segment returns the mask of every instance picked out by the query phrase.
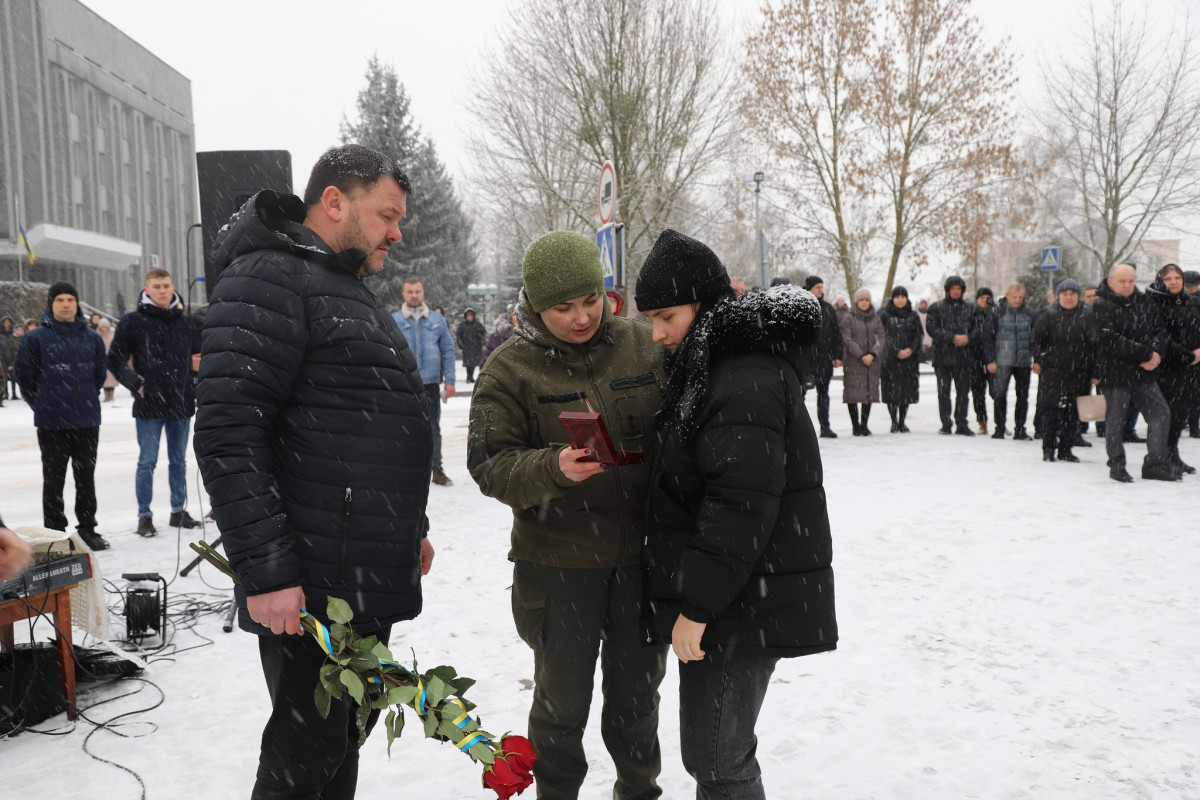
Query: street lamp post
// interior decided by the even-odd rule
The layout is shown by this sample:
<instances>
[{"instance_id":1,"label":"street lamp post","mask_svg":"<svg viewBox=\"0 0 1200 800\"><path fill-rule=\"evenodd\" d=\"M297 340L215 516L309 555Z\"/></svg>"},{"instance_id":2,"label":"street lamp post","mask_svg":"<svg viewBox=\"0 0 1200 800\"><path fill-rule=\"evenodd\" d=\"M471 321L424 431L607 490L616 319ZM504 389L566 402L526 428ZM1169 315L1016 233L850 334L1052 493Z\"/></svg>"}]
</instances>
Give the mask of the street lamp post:
<instances>
[{"instance_id":1,"label":"street lamp post","mask_svg":"<svg viewBox=\"0 0 1200 800\"><path fill-rule=\"evenodd\" d=\"M760 284L764 289L769 285L766 248L761 225L760 212L760 197L762 183L771 180L771 174L761 171L746 173L743 178L746 183L753 182L755 186L755 256L758 264Z\"/></svg>"}]
</instances>

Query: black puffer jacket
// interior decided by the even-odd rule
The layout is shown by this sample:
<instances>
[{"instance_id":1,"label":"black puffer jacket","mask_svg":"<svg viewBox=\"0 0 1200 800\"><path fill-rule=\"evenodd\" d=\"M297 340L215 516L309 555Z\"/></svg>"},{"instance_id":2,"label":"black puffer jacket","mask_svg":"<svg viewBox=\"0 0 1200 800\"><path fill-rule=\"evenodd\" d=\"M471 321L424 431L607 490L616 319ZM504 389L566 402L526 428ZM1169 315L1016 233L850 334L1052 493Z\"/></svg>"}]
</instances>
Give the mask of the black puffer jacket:
<instances>
[{"instance_id":1,"label":"black puffer jacket","mask_svg":"<svg viewBox=\"0 0 1200 800\"><path fill-rule=\"evenodd\" d=\"M199 331L184 314L182 299L177 291L167 309L157 307L143 290L136 309L120 318L108 356L108 368L134 396L133 417L140 419L181 419L193 416L195 412L194 384L191 368L191 356L200 351ZM132 355L133 369L127 365Z\"/></svg>"},{"instance_id":2,"label":"black puffer jacket","mask_svg":"<svg viewBox=\"0 0 1200 800\"><path fill-rule=\"evenodd\" d=\"M1040 366L1036 404L1042 408L1056 407L1090 393L1090 380L1094 373L1094 358L1095 348L1091 313L1081 304L1069 310L1054 304L1039 314L1031 335L1031 350L1034 363Z\"/></svg>"},{"instance_id":3,"label":"black puffer jacket","mask_svg":"<svg viewBox=\"0 0 1200 800\"><path fill-rule=\"evenodd\" d=\"M900 308L893 303L885 307L880 315L885 331L885 344L881 367L882 401L889 404L913 404L919 402L919 359L924 333L919 317L910 304ZM910 349L913 353L906 359L898 359L899 350Z\"/></svg>"},{"instance_id":4,"label":"black puffer jacket","mask_svg":"<svg viewBox=\"0 0 1200 800\"><path fill-rule=\"evenodd\" d=\"M831 539L817 438L802 399L802 384L794 360L801 347L811 343L819 331L820 317L815 298L795 286L781 286L704 308L674 356L666 360L670 374L659 424L659 444L651 475L643 562L647 573L646 641L665 643L679 614L709 623L701 643L711 659L727 647L764 655L793 656L835 649L838 636L834 605Z\"/></svg>"},{"instance_id":5,"label":"black puffer jacket","mask_svg":"<svg viewBox=\"0 0 1200 800\"><path fill-rule=\"evenodd\" d=\"M1193 366L1194 350L1200 347L1200 307L1185 290L1177 294L1171 294L1160 277L1147 290L1146 294L1157 309L1158 319L1165 332L1163 362L1156 371L1159 382L1166 388L1181 389L1200 380L1200 365Z\"/></svg>"},{"instance_id":6,"label":"black puffer jacket","mask_svg":"<svg viewBox=\"0 0 1200 800\"><path fill-rule=\"evenodd\" d=\"M314 232L300 224L306 211L299 198L263 191L246 203L219 235L213 253L218 268L228 264L214 290L204 329L195 439L198 460L230 561L242 580L241 591L258 594L298 585L304 587L307 610L324 619L328 594L349 602L357 630L368 630L416 616L421 610L420 542L427 530L425 511L431 468L431 433L420 376L405 339L384 307L356 272L366 255L351 249L335 256ZM243 629L264 633L245 613L241 596Z\"/></svg>"},{"instance_id":7,"label":"black puffer jacket","mask_svg":"<svg viewBox=\"0 0 1200 800\"><path fill-rule=\"evenodd\" d=\"M927 312L926 329L933 341L935 365L939 368L964 368L977 362L976 350L979 340L975 306L966 302L961 296L956 300L949 297L951 286L960 286L965 293L965 283L959 276L951 276L945 283L946 297L930 305ZM966 334L970 340L967 345L959 347L954 344L954 335Z\"/></svg>"},{"instance_id":8,"label":"black puffer jacket","mask_svg":"<svg viewBox=\"0 0 1200 800\"><path fill-rule=\"evenodd\" d=\"M1142 292L1137 290L1129 297L1118 296L1104 280L1099 284L1093 310L1097 339L1096 362L1100 388L1128 388L1142 381L1156 379L1153 373L1141 368L1139 364L1150 360L1156 351L1161 355L1166 352L1166 334L1159 320L1159 315L1154 303Z\"/></svg>"},{"instance_id":9,"label":"black puffer jacket","mask_svg":"<svg viewBox=\"0 0 1200 800\"><path fill-rule=\"evenodd\" d=\"M821 309L821 323L820 332L816 342L811 349L812 357L812 376L822 382L829 380L833 373L833 361L843 359L844 347L838 316L833 306L822 299L818 299Z\"/></svg>"}]
</instances>

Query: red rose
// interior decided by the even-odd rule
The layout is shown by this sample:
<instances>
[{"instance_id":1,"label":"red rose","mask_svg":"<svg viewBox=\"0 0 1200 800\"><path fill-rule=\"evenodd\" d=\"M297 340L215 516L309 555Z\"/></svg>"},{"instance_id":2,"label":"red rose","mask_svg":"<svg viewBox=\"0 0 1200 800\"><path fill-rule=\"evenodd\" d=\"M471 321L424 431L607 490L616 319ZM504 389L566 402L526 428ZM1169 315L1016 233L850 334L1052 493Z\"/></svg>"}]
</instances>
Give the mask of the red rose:
<instances>
[{"instance_id":1,"label":"red rose","mask_svg":"<svg viewBox=\"0 0 1200 800\"><path fill-rule=\"evenodd\" d=\"M500 750L493 765L486 768L483 777L484 786L496 792L499 800L507 800L515 794L520 794L533 783L532 770L536 757L531 744L524 736L506 736L501 741Z\"/></svg>"}]
</instances>

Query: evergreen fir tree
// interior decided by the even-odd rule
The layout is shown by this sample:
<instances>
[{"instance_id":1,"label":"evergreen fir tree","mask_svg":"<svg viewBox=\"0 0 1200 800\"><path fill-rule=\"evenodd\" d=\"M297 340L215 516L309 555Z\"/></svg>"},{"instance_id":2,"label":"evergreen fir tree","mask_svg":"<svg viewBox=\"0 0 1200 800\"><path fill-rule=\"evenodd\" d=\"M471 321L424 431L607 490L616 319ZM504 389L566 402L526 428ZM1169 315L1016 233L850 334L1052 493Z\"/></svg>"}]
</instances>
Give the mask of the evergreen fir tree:
<instances>
[{"instance_id":1,"label":"evergreen fir tree","mask_svg":"<svg viewBox=\"0 0 1200 800\"><path fill-rule=\"evenodd\" d=\"M449 316L467 305L466 286L474 279L476 264L471 223L464 212L452 179L441 162L433 142L423 135L411 115L409 98L394 68L372 57L367 66L365 87L358 95L356 121L344 119L341 127L342 143L354 142L377 150L395 159L410 178L412 191L408 199L407 216L401 223L402 241L391 249L383 272L369 279L373 288L389 308L396 309L403 303L402 288L405 278L414 277L421 279L429 306L443 306ZM452 328L457 320L450 318Z\"/></svg>"}]
</instances>

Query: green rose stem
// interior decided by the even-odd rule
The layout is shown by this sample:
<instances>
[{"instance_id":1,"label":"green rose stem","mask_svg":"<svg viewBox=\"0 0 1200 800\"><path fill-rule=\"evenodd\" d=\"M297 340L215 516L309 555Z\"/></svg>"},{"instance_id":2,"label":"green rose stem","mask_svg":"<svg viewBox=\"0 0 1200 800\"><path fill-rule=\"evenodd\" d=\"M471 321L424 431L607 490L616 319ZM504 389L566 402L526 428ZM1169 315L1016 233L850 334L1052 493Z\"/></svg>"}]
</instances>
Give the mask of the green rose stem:
<instances>
[{"instance_id":1,"label":"green rose stem","mask_svg":"<svg viewBox=\"0 0 1200 800\"><path fill-rule=\"evenodd\" d=\"M348 603L330 596L326 613L333 624L328 628L305 610L301 611L301 627L316 639L327 652L329 662L322 666L314 697L319 713L327 717L332 699L341 699L346 692L358 704L357 719L360 747L366 738L366 724L371 711L392 706L384 722L388 737L388 754L394 740L400 736L404 725L403 707L410 707L422 719L425 737L453 743L475 761L485 763L485 779L499 755L503 761L506 753L490 734L480 729L479 721L469 713L476 706L463 696L474 680L457 674L451 666L439 666L420 675L414 660L412 671L396 663L388 649L373 636L359 639L349 625L352 615ZM242 582L225 557L205 541L189 544L193 551L236 583Z\"/></svg>"}]
</instances>

